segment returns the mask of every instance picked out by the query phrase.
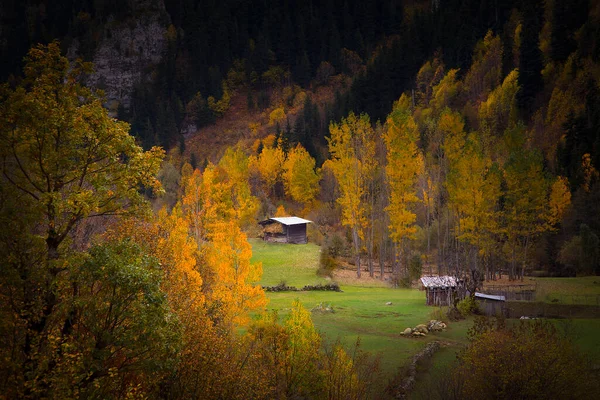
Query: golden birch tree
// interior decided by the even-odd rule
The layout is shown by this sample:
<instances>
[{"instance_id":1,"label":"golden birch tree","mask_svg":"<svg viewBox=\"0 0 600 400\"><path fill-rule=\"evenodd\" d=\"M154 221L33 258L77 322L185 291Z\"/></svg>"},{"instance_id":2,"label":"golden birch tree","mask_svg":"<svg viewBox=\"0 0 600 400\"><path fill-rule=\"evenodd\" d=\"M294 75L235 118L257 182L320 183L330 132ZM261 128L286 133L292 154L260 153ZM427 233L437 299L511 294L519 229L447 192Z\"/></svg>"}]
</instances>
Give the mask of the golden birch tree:
<instances>
[{"instance_id":1,"label":"golden birch tree","mask_svg":"<svg viewBox=\"0 0 600 400\"><path fill-rule=\"evenodd\" d=\"M405 240L413 237L416 231L416 215L412 207L419 201L416 190L417 180L423 169L423 159L420 151L416 145L419 138L419 132L408 107L409 101L404 94L396 103L392 112L387 118L384 136L387 149L387 160L386 171L389 188L389 204L386 208L390 222L390 236L397 247L397 255L402 263L403 249ZM394 273L399 274L398 269Z\"/></svg>"},{"instance_id":2,"label":"golden birch tree","mask_svg":"<svg viewBox=\"0 0 600 400\"><path fill-rule=\"evenodd\" d=\"M449 197L449 204L455 211L458 217L457 238L475 247L474 262L471 269L477 271L479 256L487 256L491 254L494 248L494 234L497 230L498 218L498 203L501 192L501 173L499 168L484 151L481 141L476 133L471 133L468 137L460 155L451 163L446 184Z\"/></svg>"},{"instance_id":3,"label":"golden birch tree","mask_svg":"<svg viewBox=\"0 0 600 400\"><path fill-rule=\"evenodd\" d=\"M339 124L335 123L330 123L329 151L331 155L329 166L332 170L339 185L340 196L337 200L342 208L342 224L350 228L352 233L353 246L358 278L360 276L360 259L361 243L364 238L364 233L368 223L368 203L365 198L368 191L368 185L376 165L375 152L375 132L370 123L369 117L364 114L358 117L351 112L348 117L343 119Z\"/></svg>"},{"instance_id":4,"label":"golden birch tree","mask_svg":"<svg viewBox=\"0 0 600 400\"><path fill-rule=\"evenodd\" d=\"M286 191L291 198L296 201L303 204L308 207L314 202L319 191L320 170L315 168L315 161L305 149L299 143L295 148L288 152L287 158L283 165L284 171L283 177Z\"/></svg>"}]
</instances>

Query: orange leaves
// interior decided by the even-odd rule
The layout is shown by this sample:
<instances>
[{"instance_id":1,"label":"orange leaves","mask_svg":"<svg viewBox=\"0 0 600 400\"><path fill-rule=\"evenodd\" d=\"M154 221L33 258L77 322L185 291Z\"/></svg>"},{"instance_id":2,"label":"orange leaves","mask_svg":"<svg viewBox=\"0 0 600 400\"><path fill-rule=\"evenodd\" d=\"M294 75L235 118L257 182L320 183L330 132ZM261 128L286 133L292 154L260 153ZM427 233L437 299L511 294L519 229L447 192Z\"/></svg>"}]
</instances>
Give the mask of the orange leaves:
<instances>
[{"instance_id":1,"label":"orange leaves","mask_svg":"<svg viewBox=\"0 0 600 400\"><path fill-rule=\"evenodd\" d=\"M227 319L235 324L246 323L248 311L259 309L267 305L267 300L261 287L253 285L262 276L262 264L250 264L252 253L251 247L247 240L246 236L233 221L220 221L212 226L211 241L203 247L203 255L205 260L212 270L216 277L209 294L210 300L220 305Z\"/></svg>"},{"instance_id":2,"label":"orange leaves","mask_svg":"<svg viewBox=\"0 0 600 400\"><path fill-rule=\"evenodd\" d=\"M204 284L207 301L219 308L222 320L227 323L240 324L245 322L249 311L262 308L266 303L266 298L261 287L253 285L262 276L262 265L250 263L252 252L245 234L241 231L240 224L253 219L257 206L257 200L251 195L248 183L248 158L238 149L229 149L216 167L210 163L202 174L196 170L187 180L182 201L184 218L189 222L189 231L195 238L200 247L202 258L205 263L203 269L207 275Z\"/></svg>"}]
</instances>

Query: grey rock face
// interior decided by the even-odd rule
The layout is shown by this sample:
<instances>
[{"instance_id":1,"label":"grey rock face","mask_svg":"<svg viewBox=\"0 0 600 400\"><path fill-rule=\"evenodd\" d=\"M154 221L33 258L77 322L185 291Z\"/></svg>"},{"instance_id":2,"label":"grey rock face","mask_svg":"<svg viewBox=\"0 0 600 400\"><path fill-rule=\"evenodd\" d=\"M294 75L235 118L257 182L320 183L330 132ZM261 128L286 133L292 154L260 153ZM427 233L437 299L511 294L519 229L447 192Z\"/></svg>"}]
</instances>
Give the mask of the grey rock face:
<instances>
[{"instance_id":1,"label":"grey rock face","mask_svg":"<svg viewBox=\"0 0 600 400\"><path fill-rule=\"evenodd\" d=\"M123 21L117 21L110 16L103 28L102 37L94 53L93 61L95 72L87 79L87 85L93 87L104 90L106 98L106 106L111 112L115 112L119 104L129 109L131 102L131 96L135 85L142 81L154 65L160 61L167 44L166 32L170 23L170 19L162 0L129 0L133 16ZM69 52L70 55L77 55L79 43L75 40Z\"/></svg>"}]
</instances>

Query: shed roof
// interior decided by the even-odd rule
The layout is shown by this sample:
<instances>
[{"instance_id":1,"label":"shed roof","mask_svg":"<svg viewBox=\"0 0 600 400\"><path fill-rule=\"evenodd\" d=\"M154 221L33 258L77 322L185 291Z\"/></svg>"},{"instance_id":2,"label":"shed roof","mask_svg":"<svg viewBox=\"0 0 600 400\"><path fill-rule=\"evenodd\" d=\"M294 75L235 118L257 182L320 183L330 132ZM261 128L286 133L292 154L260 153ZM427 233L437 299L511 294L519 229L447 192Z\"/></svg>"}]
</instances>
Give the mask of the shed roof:
<instances>
[{"instance_id":1,"label":"shed roof","mask_svg":"<svg viewBox=\"0 0 600 400\"><path fill-rule=\"evenodd\" d=\"M441 288L456 287L457 283L456 278L451 276L425 276L420 279L424 287L429 288Z\"/></svg>"},{"instance_id":2,"label":"shed roof","mask_svg":"<svg viewBox=\"0 0 600 400\"><path fill-rule=\"evenodd\" d=\"M312 223L312 221L297 217L274 217L268 219L264 221L258 222L260 223L258 224L265 225L272 222L270 221L275 221L287 226L292 225L296 225L303 224Z\"/></svg>"},{"instance_id":3,"label":"shed roof","mask_svg":"<svg viewBox=\"0 0 600 400\"><path fill-rule=\"evenodd\" d=\"M476 292L475 293L475 297L477 298L493 300L501 301L505 301L505 296L499 295L492 295Z\"/></svg>"}]
</instances>

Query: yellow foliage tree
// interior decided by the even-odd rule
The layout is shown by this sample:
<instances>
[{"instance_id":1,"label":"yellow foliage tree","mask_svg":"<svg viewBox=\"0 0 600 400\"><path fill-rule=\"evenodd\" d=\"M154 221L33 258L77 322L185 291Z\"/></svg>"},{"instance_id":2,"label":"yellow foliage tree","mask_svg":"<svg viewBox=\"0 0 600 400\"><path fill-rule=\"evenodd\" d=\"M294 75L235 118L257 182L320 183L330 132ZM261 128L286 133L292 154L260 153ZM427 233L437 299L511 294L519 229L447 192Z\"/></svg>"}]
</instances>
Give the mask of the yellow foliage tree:
<instances>
[{"instance_id":1,"label":"yellow foliage tree","mask_svg":"<svg viewBox=\"0 0 600 400\"><path fill-rule=\"evenodd\" d=\"M340 124L334 123L330 124L329 150L331 155L329 165L333 171L340 188L340 196L337 201L342 206L342 224L349 227L352 231L355 260L357 269L357 276L360 277L360 256L361 242L364 238L364 231L368 224L367 213L368 204L365 200L368 189L369 181L376 166L375 151L375 132L370 123L369 117L364 114L358 117L351 112L347 118L343 118Z\"/></svg>"},{"instance_id":2,"label":"yellow foliage tree","mask_svg":"<svg viewBox=\"0 0 600 400\"><path fill-rule=\"evenodd\" d=\"M315 169L315 161L305 149L299 144L289 152L283 166L284 171L283 175L285 188L289 196L294 200L303 204L308 207L314 202L319 191L320 170Z\"/></svg>"},{"instance_id":3,"label":"yellow foliage tree","mask_svg":"<svg viewBox=\"0 0 600 400\"><path fill-rule=\"evenodd\" d=\"M283 107L279 107L275 109L269 114L269 125L273 125L280 124L286 119L286 115L284 110Z\"/></svg>"},{"instance_id":4,"label":"yellow foliage tree","mask_svg":"<svg viewBox=\"0 0 600 400\"><path fill-rule=\"evenodd\" d=\"M478 42L475 48L473 58L473 62L464 80L464 89L468 96L469 101L477 105L486 99L490 92L500 84L502 73L502 56L503 52L502 43L500 37L493 34L492 31L488 31L484 39Z\"/></svg>"},{"instance_id":5,"label":"yellow foliage tree","mask_svg":"<svg viewBox=\"0 0 600 400\"><path fill-rule=\"evenodd\" d=\"M451 69L436 86L433 87L433 97L431 101L431 104L435 110L440 110L451 105L461 90L462 83L457 77L458 69Z\"/></svg>"},{"instance_id":6,"label":"yellow foliage tree","mask_svg":"<svg viewBox=\"0 0 600 400\"><path fill-rule=\"evenodd\" d=\"M265 191L275 195L276 189L276 185L281 182L283 171L283 167L285 160L285 154L282 149L276 146L266 146L266 144L261 153L256 157L251 157L250 160L251 168L257 171L263 183Z\"/></svg>"},{"instance_id":7,"label":"yellow foliage tree","mask_svg":"<svg viewBox=\"0 0 600 400\"><path fill-rule=\"evenodd\" d=\"M230 192L232 200L232 205L236 213L236 217L239 221L242 227L254 222L255 216L259 206L258 199L251 194L251 190L249 184L249 160L245 153L238 147L233 148L228 148L217 166L226 172L228 184L230 185Z\"/></svg>"},{"instance_id":8,"label":"yellow foliage tree","mask_svg":"<svg viewBox=\"0 0 600 400\"><path fill-rule=\"evenodd\" d=\"M210 242L202 248L204 259L210 267L215 275L215 279L207 296L212 302L220 307L226 322L230 322L237 325L247 322L249 311L261 309L267 304L267 299L261 287L252 283L259 280L262 275L262 263L251 264L250 260L252 255L252 250L247 238L234 221L221 220L212 226L210 234Z\"/></svg>"},{"instance_id":9,"label":"yellow foliage tree","mask_svg":"<svg viewBox=\"0 0 600 400\"><path fill-rule=\"evenodd\" d=\"M387 149L387 159L386 172L389 185L389 204L386 208L390 222L390 238L399 246L397 250L401 260L404 239L412 238L416 230L416 215L412 209L413 205L419 201L416 191L417 180L423 169L423 158L417 146L417 141L419 137L419 132L407 106L407 99L404 94L395 105L393 111L387 118L384 136Z\"/></svg>"},{"instance_id":10,"label":"yellow foliage tree","mask_svg":"<svg viewBox=\"0 0 600 400\"><path fill-rule=\"evenodd\" d=\"M493 164L491 158L484 153L483 146L477 134L471 133L457 157L451 160L446 186L448 191L450 205L455 211L458 217L457 234L458 239L471 244L478 250L471 268L475 269L479 268L477 255L488 256L492 253L495 244L493 236L497 231L498 225L498 203L501 192L501 174L497 165Z\"/></svg>"},{"instance_id":11,"label":"yellow foliage tree","mask_svg":"<svg viewBox=\"0 0 600 400\"><path fill-rule=\"evenodd\" d=\"M289 214L285 209L283 205L279 205L275 213L275 217L288 217L289 215Z\"/></svg>"},{"instance_id":12,"label":"yellow foliage tree","mask_svg":"<svg viewBox=\"0 0 600 400\"><path fill-rule=\"evenodd\" d=\"M204 262L206 292L209 302L218 306L224 323L242 324L246 320L248 312L263 307L267 302L261 287L253 285L262 276L262 265L250 263L252 252L246 236L240 229L240 222L251 211L255 210L254 201L248 189L242 188L248 184L245 178L246 165L245 156L238 150L227 151L222 161L223 166L229 166L227 171L223 167L209 164L202 175L198 170L188 179L183 200L183 208L190 225L190 231L196 236Z\"/></svg>"},{"instance_id":13,"label":"yellow foliage tree","mask_svg":"<svg viewBox=\"0 0 600 400\"><path fill-rule=\"evenodd\" d=\"M480 104L479 111L480 126L487 132L493 135L498 136L502 134L504 130L515 125L518 119L518 113L516 97L519 89L518 82L518 73L516 69L509 73L500 86L496 87L489 95L487 99Z\"/></svg>"},{"instance_id":14,"label":"yellow foliage tree","mask_svg":"<svg viewBox=\"0 0 600 400\"><path fill-rule=\"evenodd\" d=\"M549 225L553 228L559 224L565 212L571 203L571 194L569 187L568 180L564 177L558 176L553 183L550 190L549 204L549 208L547 220Z\"/></svg>"}]
</instances>

